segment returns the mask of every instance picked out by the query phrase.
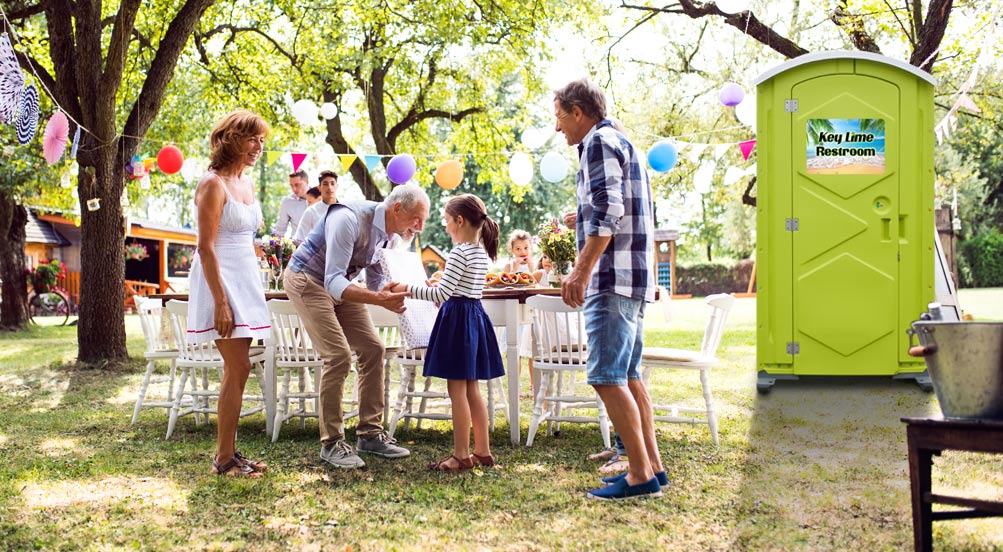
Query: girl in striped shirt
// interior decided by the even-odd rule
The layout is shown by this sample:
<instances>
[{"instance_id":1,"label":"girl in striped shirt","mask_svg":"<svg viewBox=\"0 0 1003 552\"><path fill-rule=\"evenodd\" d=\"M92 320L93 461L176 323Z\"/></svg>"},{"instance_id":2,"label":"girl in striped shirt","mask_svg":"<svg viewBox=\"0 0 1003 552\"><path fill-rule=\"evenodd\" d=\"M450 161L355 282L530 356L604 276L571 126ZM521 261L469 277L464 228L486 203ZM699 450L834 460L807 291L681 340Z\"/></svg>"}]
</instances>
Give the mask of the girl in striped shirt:
<instances>
[{"instance_id":1,"label":"girl in striped shirt","mask_svg":"<svg viewBox=\"0 0 1003 552\"><path fill-rule=\"evenodd\" d=\"M445 208L446 230L455 245L448 257L442 279L433 287L399 284L393 292L407 291L415 298L443 303L431 333L424 363L423 375L447 379L454 427L454 449L451 455L428 465L429 469L437 471L458 471L472 469L475 465L493 466L495 462L490 452L487 409L480 394L478 380L490 380L504 375L504 369L493 326L480 301L489 262L497 257L499 227L487 214L485 205L476 195L464 194L449 200ZM471 426L474 434L474 446L472 455L469 446Z\"/></svg>"}]
</instances>

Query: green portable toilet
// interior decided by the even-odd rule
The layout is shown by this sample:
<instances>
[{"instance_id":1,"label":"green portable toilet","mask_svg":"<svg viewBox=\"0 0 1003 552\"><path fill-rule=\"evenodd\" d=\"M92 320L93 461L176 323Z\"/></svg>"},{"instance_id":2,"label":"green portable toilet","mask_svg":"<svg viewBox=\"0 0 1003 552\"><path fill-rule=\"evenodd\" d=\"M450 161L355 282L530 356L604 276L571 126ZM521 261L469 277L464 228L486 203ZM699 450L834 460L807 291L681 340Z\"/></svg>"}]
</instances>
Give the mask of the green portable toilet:
<instances>
[{"instance_id":1,"label":"green portable toilet","mask_svg":"<svg viewBox=\"0 0 1003 552\"><path fill-rule=\"evenodd\" d=\"M933 77L904 62L866 52L832 51L801 56L767 71L757 79L757 343L758 391L767 392L777 379L796 379L801 375L915 377L927 386L923 362L908 356L908 328L934 298L934 277L933 162L934 134Z\"/></svg>"}]
</instances>

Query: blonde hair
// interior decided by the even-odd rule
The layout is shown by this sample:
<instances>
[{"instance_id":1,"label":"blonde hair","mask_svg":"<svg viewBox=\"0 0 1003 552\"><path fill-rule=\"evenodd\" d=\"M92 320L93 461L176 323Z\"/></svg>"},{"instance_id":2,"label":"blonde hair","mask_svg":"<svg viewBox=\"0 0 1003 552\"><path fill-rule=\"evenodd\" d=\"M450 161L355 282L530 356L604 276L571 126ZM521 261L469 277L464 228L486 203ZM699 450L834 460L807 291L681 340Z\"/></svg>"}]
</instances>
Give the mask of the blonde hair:
<instances>
[{"instance_id":1,"label":"blonde hair","mask_svg":"<svg viewBox=\"0 0 1003 552\"><path fill-rule=\"evenodd\" d=\"M516 241L524 240L528 241L532 244L532 240L531 235L527 231L519 229L514 229L509 235L507 244L509 251L513 248Z\"/></svg>"},{"instance_id":2,"label":"blonde hair","mask_svg":"<svg viewBox=\"0 0 1003 552\"><path fill-rule=\"evenodd\" d=\"M210 137L210 169L220 169L234 164L240 157L242 150L241 142L248 137L266 135L270 132L270 128L263 118L252 112L245 110L238 110L225 115L213 128Z\"/></svg>"}]
</instances>

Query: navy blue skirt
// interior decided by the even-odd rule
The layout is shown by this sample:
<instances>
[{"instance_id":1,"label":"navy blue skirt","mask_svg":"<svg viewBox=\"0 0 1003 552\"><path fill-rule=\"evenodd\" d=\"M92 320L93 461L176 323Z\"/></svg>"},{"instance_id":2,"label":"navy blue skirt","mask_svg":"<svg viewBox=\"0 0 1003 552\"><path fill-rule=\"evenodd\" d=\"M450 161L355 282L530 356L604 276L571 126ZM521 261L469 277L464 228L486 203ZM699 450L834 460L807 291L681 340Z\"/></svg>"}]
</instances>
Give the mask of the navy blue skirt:
<instances>
[{"instance_id":1,"label":"navy blue skirt","mask_svg":"<svg viewBox=\"0 0 1003 552\"><path fill-rule=\"evenodd\" d=\"M427 377L435 377L458 380L485 380L497 378L505 374L501 356L493 326L479 299L473 299L462 297L452 297L443 304L438 313L429 341L424 363L423 375Z\"/></svg>"}]
</instances>

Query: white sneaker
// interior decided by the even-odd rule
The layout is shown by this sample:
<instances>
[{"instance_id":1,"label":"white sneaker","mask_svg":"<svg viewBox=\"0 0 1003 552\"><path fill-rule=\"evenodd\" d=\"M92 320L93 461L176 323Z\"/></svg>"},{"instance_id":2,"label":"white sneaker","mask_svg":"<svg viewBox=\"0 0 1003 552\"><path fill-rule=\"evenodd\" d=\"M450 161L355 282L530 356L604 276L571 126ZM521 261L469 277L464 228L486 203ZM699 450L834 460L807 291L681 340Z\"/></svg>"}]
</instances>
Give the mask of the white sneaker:
<instances>
[{"instance_id":1,"label":"white sneaker","mask_svg":"<svg viewBox=\"0 0 1003 552\"><path fill-rule=\"evenodd\" d=\"M357 448L359 452L373 454L387 458L400 458L409 456L411 452L407 449L396 445L396 440L383 431L371 438L364 438L360 437L357 442Z\"/></svg>"},{"instance_id":2,"label":"white sneaker","mask_svg":"<svg viewBox=\"0 0 1003 552\"><path fill-rule=\"evenodd\" d=\"M348 469L361 468L365 466L365 462L357 455L353 449L343 438L331 444L322 444L320 456L322 460L337 468Z\"/></svg>"}]
</instances>

